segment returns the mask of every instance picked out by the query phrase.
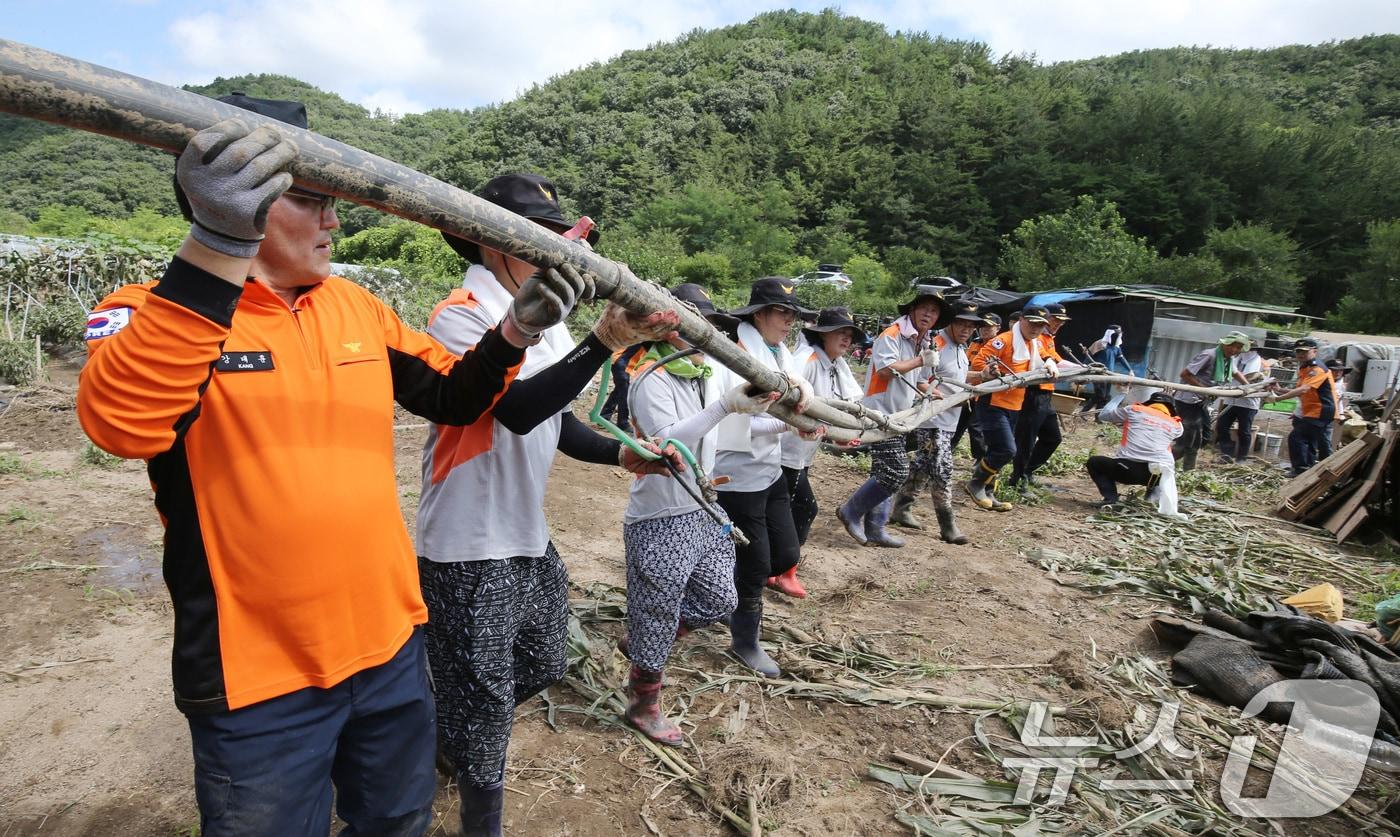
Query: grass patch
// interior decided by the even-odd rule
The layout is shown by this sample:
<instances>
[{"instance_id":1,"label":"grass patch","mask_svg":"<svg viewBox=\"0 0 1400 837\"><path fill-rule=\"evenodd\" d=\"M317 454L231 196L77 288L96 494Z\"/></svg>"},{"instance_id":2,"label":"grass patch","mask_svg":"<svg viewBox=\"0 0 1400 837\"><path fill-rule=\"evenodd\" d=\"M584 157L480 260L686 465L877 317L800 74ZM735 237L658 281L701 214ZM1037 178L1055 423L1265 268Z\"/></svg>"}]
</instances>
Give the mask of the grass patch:
<instances>
[{"instance_id":1,"label":"grass patch","mask_svg":"<svg viewBox=\"0 0 1400 837\"><path fill-rule=\"evenodd\" d=\"M106 470L114 470L120 467L125 460L120 457L110 454L88 441L86 442L80 455L80 460L83 464Z\"/></svg>"},{"instance_id":2,"label":"grass patch","mask_svg":"<svg viewBox=\"0 0 1400 837\"><path fill-rule=\"evenodd\" d=\"M18 456L7 453L0 453L0 475L12 475L23 474L27 472L27 468L24 462Z\"/></svg>"}]
</instances>

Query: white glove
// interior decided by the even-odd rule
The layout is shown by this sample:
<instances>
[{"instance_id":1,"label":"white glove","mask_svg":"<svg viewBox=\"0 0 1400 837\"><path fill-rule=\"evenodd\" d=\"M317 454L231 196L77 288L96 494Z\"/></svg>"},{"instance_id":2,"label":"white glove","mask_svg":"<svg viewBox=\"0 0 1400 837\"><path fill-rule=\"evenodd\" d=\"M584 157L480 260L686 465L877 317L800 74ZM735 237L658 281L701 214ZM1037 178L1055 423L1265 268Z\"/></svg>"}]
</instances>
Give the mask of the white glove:
<instances>
[{"instance_id":1,"label":"white glove","mask_svg":"<svg viewBox=\"0 0 1400 837\"><path fill-rule=\"evenodd\" d=\"M720 402L726 412L738 414L759 415L767 412L769 406L774 402L773 393L765 392L754 395L747 394L748 384L739 384L724 393Z\"/></svg>"},{"instance_id":2,"label":"white glove","mask_svg":"<svg viewBox=\"0 0 1400 837\"><path fill-rule=\"evenodd\" d=\"M920 356L923 367L932 369L937 367L939 363L939 354L936 349L929 348L921 351Z\"/></svg>"},{"instance_id":3,"label":"white glove","mask_svg":"<svg viewBox=\"0 0 1400 837\"><path fill-rule=\"evenodd\" d=\"M1059 374L1059 369L1055 362L1051 361L1046 361L1044 365L1046 371L1052 379L1057 378Z\"/></svg>"},{"instance_id":4,"label":"white glove","mask_svg":"<svg viewBox=\"0 0 1400 837\"><path fill-rule=\"evenodd\" d=\"M800 400L793 410L798 413L802 413L806 411L815 396L814 391L810 383L806 379L796 375L788 374L787 378L790 384L798 389L800 393Z\"/></svg>"}]
</instances>

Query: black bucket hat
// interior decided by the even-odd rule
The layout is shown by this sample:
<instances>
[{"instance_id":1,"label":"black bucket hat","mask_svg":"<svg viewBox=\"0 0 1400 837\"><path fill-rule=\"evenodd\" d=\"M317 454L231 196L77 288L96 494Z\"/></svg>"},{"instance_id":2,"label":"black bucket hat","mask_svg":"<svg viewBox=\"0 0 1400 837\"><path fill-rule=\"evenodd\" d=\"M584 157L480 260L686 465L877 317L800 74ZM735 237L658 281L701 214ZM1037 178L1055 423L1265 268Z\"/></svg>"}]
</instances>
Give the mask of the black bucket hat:
<instances>
[{"instance_id":1,"label":"black bucket hat","mask_svg":"<svg viewBox=\"0 0 1400 837\"><path fill-rule=\"evenodd\" d=\"M718 328L732 334L737 328L739 319L718 309L713 303L707 291L698 284L690 283L683 283L670 289L670 293L675 299L694 306L700 315Z\"/></svg>"},{"instance_id":2,"label":"black bucket hat","mask_svg":"<svg viewBox=\"0 0 1400 837\"><path fill-rule=\"evenodd\" d=\"M540 175L528 173L510 173L492 178L481 188L478 197L562 234L573 226L564 217L557 199L557 190L551 181ZM460 257L474 264L481 264L480 247L474 242L443 232L444 239ZM586 236L588 243L593 246L599 240L596 226Z\"/></svg>"},{"instance_id":3,"label":"black bucket hat","mask_svg":"<svg viewBox=\"0 0 1400 837\"><path fill-rule=\"evenodd\" d=\"M943 293L941 288L931 285L917 285L914 289L915 296L910 300L896 308L901 315L908 315L912 308L921 301L930 298L937 301L939 308L939 314L932 330L939 330L947 326L953 317L953 310Z\"/></svg>"},{"instance_id":4,"label":"black bucket hat","mask_svg":"<svg viewBox=\"0 0 1400 837\"><path fill-rule=\"evenodd\" d=\"M987 325L1000 324L999 317L995 323L988 318L995 315L983 315L976 304L968 301L953 302L953 320L961 320L970 321L979 326Z\"/></svg>"},{"instance_id":5,"label":"black bucket hat","mask_svg":"<svg viewBox=\"0 0 1400 837\"><path fill-rule=\"evenodd\" d=\"M815 319L818 312L800 305L794 294L796 283L792 278L771 276L755 280L752 286L748 304L740 308L731 309L729 313L742 319L750 316L763 308L774 306L793 310L802 320L811 321Z\"/></svg>"},{"instance_id":6,"label":"black bucket hat","mask_svg":"<svg viewBox=\"0 0 1400 837\"><path fill-rule=\"evenodd\" d=\"M305 105L301 101L267 99L249 96L241 92L235 92L227 95L218 97L217 101L237 107L284 123L300 129L307 129L309 125ZM176 177L174 181L174 189L178 207L186 220L193 223L193 215L187 198ZM288 191L310 197L322 198L330 197L322 193L299 185L293 185Z\"/></svg>"},{"instance_id":7,"label":"black bucket hat","mask_svg":"<svg viewBox=\"0 0 1400 837\"><path fill-rule=\"evenodd\" d=\"M1151 395L1144 404L1160 404L1166 407L1169 413L1173 416L1177 415L1175 399L1164 390L1158 390Z\"/></svg>"},{"instance_id":8,"label":"black bucket hat","mask_svg":"<svg viewBox=\"0 0 1400 837\"><path fill-rule=\"evenodd\" d=\"M801 330L810 345L821 345L821 335L845 329L851 329L855 335L853 343L863 347L869 345L871 341L862 328L855 323L848 308L842 306L825 308L821 310L814 324L806 326Z\"/></svg>"}]
</instances>

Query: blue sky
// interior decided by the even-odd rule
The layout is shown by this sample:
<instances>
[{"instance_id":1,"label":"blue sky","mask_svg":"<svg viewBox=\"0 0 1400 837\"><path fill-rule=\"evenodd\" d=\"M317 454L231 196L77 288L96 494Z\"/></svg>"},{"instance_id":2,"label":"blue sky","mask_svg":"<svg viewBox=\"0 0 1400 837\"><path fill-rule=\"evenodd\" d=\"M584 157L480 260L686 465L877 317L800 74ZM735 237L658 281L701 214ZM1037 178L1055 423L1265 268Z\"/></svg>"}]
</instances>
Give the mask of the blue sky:
<instances>
[{"instance_id":1,"label":"blue sky","mask_svg":"<svg viewBox=\"0 0 1400 837\"><path fill-rule=\"evenodd\" d=\"M395 0L176 0L6 0L3 37L167 83L205 83L216 77L265 72L289 74L373 109L405 114L436 107L464 108L510 99L531 85L583 65L678 36L697 27L712 28L741 22L766 9L795 8L813 11L837 4L717 0L592 0L588 2ZM987 42L995 53L1033 53L1043 61L1075 59L1139 49L1185 45L1264 47L1400 32L1400 0L1140 0L1136 3L1098 0L859 0L838 5L845 13L882 23L892 30L919 31Z\"/></svg>"}]
</instances>

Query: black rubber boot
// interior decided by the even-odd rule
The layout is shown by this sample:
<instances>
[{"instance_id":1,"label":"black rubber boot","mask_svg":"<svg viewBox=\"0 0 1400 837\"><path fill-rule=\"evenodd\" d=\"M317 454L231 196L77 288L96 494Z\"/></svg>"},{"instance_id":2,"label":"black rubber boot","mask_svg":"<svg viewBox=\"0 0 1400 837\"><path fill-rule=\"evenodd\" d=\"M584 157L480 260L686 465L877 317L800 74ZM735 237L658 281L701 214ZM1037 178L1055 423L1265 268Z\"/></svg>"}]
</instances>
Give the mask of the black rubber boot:
<instances>
[{"instance_id":1,"label":"black rubber boot","mask_svg":"<svg viewBox=\"0 0 1400 837\"><path fill-rule=\"evenodd\" d=\"M766 677L778 677L781 673L777 663L760 647L759 640L763 608L763 599L759 598L741 598L730 620L731 650L744 665Z\"/></svg>"},{"instance_id":2,"label":"black rubber boot","mask_svg":"<svg viewBox=\"0 0 1400 837\"><path fill-rule=\"evenodd\" d=\"M940 535L943 541L951 544L962 545L969 543L969 538L958 530L952 509L937 508L936 513L940 528Z\"/></svg>"},{"instance_id":3,"label":"black rubber boot","mask_svg":"<svg viewBox=\"0 0 1400 837\"><path fill-rule=\"evenodd\" d=\"M915 499L913 495L903 489L895 495L893 510L889 522L894 525L915 530L923 530L925 525L912 516L912 509Z\"/></svg>"},{"instance_id":4,"label":"black rubber boot","mask_svg":"<svg viewBox=\"0 0 1400 837\"><path fill-rule=\"evenodd\" d=\"M474 786L466 783L459 778L458 787L461 809L462 837L503 837L502 820L504 797L504 782L484 787Z\"/></svg>"}]
</instances>

